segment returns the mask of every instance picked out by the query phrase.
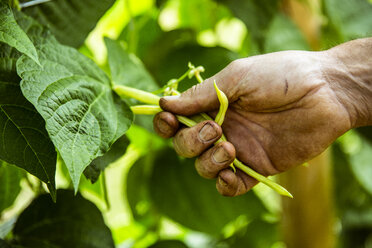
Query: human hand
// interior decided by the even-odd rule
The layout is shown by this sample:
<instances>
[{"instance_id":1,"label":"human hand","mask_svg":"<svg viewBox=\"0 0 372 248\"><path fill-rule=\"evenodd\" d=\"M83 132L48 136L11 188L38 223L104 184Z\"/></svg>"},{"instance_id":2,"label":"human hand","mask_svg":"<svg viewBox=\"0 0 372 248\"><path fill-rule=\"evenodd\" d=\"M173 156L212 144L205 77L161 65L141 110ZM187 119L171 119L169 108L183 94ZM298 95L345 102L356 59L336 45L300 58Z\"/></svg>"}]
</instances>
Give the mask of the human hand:
<instances>
[{"instance_id":1,"label":"human hand","mask_svg":"<svg viewBox=\"0 0 372 248\"><path fill-rule=\"evenodd\" d=\"M165 112L158 113L154 119L154 127L158 134L164 137L175 136L173 140L175 149L178 154L185 157L193 157L198 156L195 166L199 174L206 178L213 178L218 177L216 184L218 190L222 195L233 196L244 194L258 182L239 170L235 173L228 168L236 156L244 163L259 173L266 176L277 174L309 160L322 152L338 137L352 127L354 122L343 102L346 98L339 97L339 92L335 93L335 82L329 82L328 75L334 68L334 60L325 52L285 51L236 60L216 75L193 87L177 97L165 97L161 99L160 105ZM213 84L214 79L229 99L229 106L222 129L214 121L204 121L193 127L178 129L178 122L174 114L189 116L202 112L206 112L213 116L218 112L219 103ZM223 131L228 141L212 146L221 136Z\"/></svg>"}]
</instances>

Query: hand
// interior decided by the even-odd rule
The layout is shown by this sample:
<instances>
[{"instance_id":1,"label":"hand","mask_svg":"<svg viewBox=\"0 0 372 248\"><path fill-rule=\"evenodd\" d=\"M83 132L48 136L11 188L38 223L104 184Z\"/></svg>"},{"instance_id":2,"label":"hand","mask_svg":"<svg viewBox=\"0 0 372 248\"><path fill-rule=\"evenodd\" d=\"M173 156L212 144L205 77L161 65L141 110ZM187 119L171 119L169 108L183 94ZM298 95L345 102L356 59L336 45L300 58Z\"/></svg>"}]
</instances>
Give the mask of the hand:
<instances>
[{"instance_id":1,"label":"hand","mask_svg":"<svg viewBox=\"0 0 372 248\"><path fill-rule=\"evenodd\" d=\"M244 194L258 182L238 169L236 174L228 167L236 156L245 164L265 176L277 174L309 160L322 152L338 137L351 128L353 121L349 112L340 99L346 99L335 94L333 82L327 82L327 73L332 70L334 61L326 52L285 51L241 59L234 61L219 73L188 90L180 96L174 97L165 97L161 99L160 105L166 112L161 112L154 117L154 129L163 137L175 136L173 140L175 149L178 154L185 157L199 156L195 165L198 172L202 177L209 178L218 177L216 184L218 190L222 195L233 196ZM212 121L204 121L191 128L182 128L178 130L178 122L174 114L189 116L205 111L214 117L219 107L219 103L213 85L214 80L229 99L229 107L222 128ZM221 137L222 130L229 142L223 142L215 146L212 144Z\"/></svg>"}]
</instances>

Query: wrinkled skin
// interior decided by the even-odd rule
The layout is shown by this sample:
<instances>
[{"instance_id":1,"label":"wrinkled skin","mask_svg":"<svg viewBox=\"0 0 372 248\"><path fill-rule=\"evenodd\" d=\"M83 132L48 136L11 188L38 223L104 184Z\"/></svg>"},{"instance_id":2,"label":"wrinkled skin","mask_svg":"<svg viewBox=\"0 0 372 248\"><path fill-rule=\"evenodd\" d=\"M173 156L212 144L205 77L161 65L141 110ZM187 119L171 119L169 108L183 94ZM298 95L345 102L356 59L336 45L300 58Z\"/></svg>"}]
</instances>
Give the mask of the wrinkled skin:
<instances>
[{"instance_id":1,"label":"wrinkled skin","mask_svg":"<svg viewBox=\"0 0 372 248\"><path fill-rule=\"evenodd\" d=\"M358 119L347 92L343 92L338 80L331 80L338 74L337 78L348 78L341 75L344 70L330 52L285 51L235 60L219 73L185 92L180 97L163 97L159 103L164 111L154 117L154 126L160 135L167 138L173 136L174 147L178 154L185 157L198 157L195 165L199 174L206 178L217 178L216 185L219 192L226 196L234 196L244 194L256 184L256 180L239 171L235 174L228 167L236 156L245 164L265 176L277 174L307 161L324 151L336 138L357 125ZM220 106L213 85L214 80L229 99L229 106L222 129L212 121L205 121L191 128L178 128L175 114L190 116L202 112L207 112L213 117ZM213 146L214 142L221 137L222 131L229 141Z\"/></svg>"}]
</instances>

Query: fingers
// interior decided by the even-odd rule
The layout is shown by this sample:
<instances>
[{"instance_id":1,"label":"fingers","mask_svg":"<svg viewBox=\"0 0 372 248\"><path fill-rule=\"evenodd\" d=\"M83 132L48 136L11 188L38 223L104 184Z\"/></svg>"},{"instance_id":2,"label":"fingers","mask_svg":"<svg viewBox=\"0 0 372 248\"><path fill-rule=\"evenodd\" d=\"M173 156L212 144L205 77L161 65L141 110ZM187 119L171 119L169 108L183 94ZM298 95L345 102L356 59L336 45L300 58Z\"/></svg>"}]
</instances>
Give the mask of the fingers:
<instances>
[{"instance_id":1,"label":"fingers","mask_svg":"<svg viewBox=\"0 0 372 248\"><path fill-rule=\"evenodd\" d=\"M247 192L254 186L259 182L238 169L236 173L235 173L230 169L225 169L220 172L216 181L216 187L219 193L224 196L238 196L246 193Z\"/></svg>"},{"instance_id":2,"label":"fingers","mask_svg":"<svg viewBox=\"0 0 372 248\"><path fill-rule=\"evenodd\" d=\"M214 144L222 135L222 128L218 124L213 121L203 121L194 126L190 128L185 128L180 130L175 136L173 140L175 151L181 156L189 158L194 157L199 155L208 148Z\"/></svg>"},{"instance_id":3,"label":"fingers","mask_svg":"<svg viewBox=\"0 0 372 248\"><path fill-rule=\"evenodd\" d=\"M228 196L238 196L246 193L254 186L259 182L238 169L236 173L235 173L229 168L230 164L234 161L236 154L234 146L229 142L221 142L203 153L198 158L195 163L196 169L199 175L205 178L209 178L209 179L218 177L216 181L216 187L218 191L221 195Z\"/></svg>"},{"instance_id":4,"label":"fingers","mask_svg":"<svg viewBox=\"0 0 372 248\"><path fill-rule=\"evenodd\" d=\"M179 127L179 123L175 115L172 114L168 112L161 112L157 114L156 114L153 120L153 123L154 129L158 135L164 138L168 138L173 137L176 133Z\"/></svg>"},{"instance_id":5,"label":"fingers","mask_svg":"<svg viewBox=\"0 0 372 248\"><path fill-rule=\"evenodd\" d=\"M195 166L197 171L199 175L205 178L216 178L219 172L220 171L226 168L228 168L235 158L236 153L234 147L231 143L227 142L221 142L203 153L199 156L195 162Z\"/></svg>"},{"instance_id":6,"label":"fingers","mask_svg":"<svg viewBox=\"0 0 372 248\"><path fill-rule=\"evenodd\" d=\"M168 96L160 99L160 105L162 109L173 113L187 116L216 109L219 107L219 102L213 84L215 80L218 86L226 95L230 102L235 101L239 96L239 82L246 69L245 64L242 60L236 60L231 63L223 70L214 76L206 80L202 83L194 86L180 95L181 96Z\"/></svg>"},{"instance_id":7,"label":"fingers","mask_svg":"<svg viewBox=\"0 0 372 248\"><path fill-rule=\"evenodd\" d=\"M195 163L195 167L199 175L205 178L214 178L218 177L216 181L216 188L221 195L228 196L236 196L244 194L257 184L257 181L239 170L235 174L229 167L236 156L236 151L234 146L229 142L222 142L210 148L222 135L222 128L212 121L204 121L191 128L187 128L181 129L177 134L179 123L174 114L167 112L160 112L154 118L154 129L161 137L168 138L176 135L173 141L176 152L180 155L186 157L192 157L199 156Z\"/></svg>"}]
</instances>

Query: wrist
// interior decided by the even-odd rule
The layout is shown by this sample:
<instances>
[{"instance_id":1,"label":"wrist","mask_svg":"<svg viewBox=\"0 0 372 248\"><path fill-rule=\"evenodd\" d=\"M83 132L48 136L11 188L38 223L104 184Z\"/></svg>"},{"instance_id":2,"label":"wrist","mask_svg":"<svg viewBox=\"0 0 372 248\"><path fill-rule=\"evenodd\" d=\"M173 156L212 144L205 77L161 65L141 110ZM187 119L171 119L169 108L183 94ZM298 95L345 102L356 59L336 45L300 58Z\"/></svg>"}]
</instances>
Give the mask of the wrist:
<instances>
[{"instance_id":1,"label":"wrist","mask_svg":"<svg viewBox=\"0 0 372 248\"><path fill-rule=\"evenodd\" d=\"M349 114L351 127L353 128L363 126L372 125L372 39L361 39L346 43L326 51L324 53L327 62L324 63L323 70L325 77L340 103L343 105Z\"/></svg>"}]
</instances>

